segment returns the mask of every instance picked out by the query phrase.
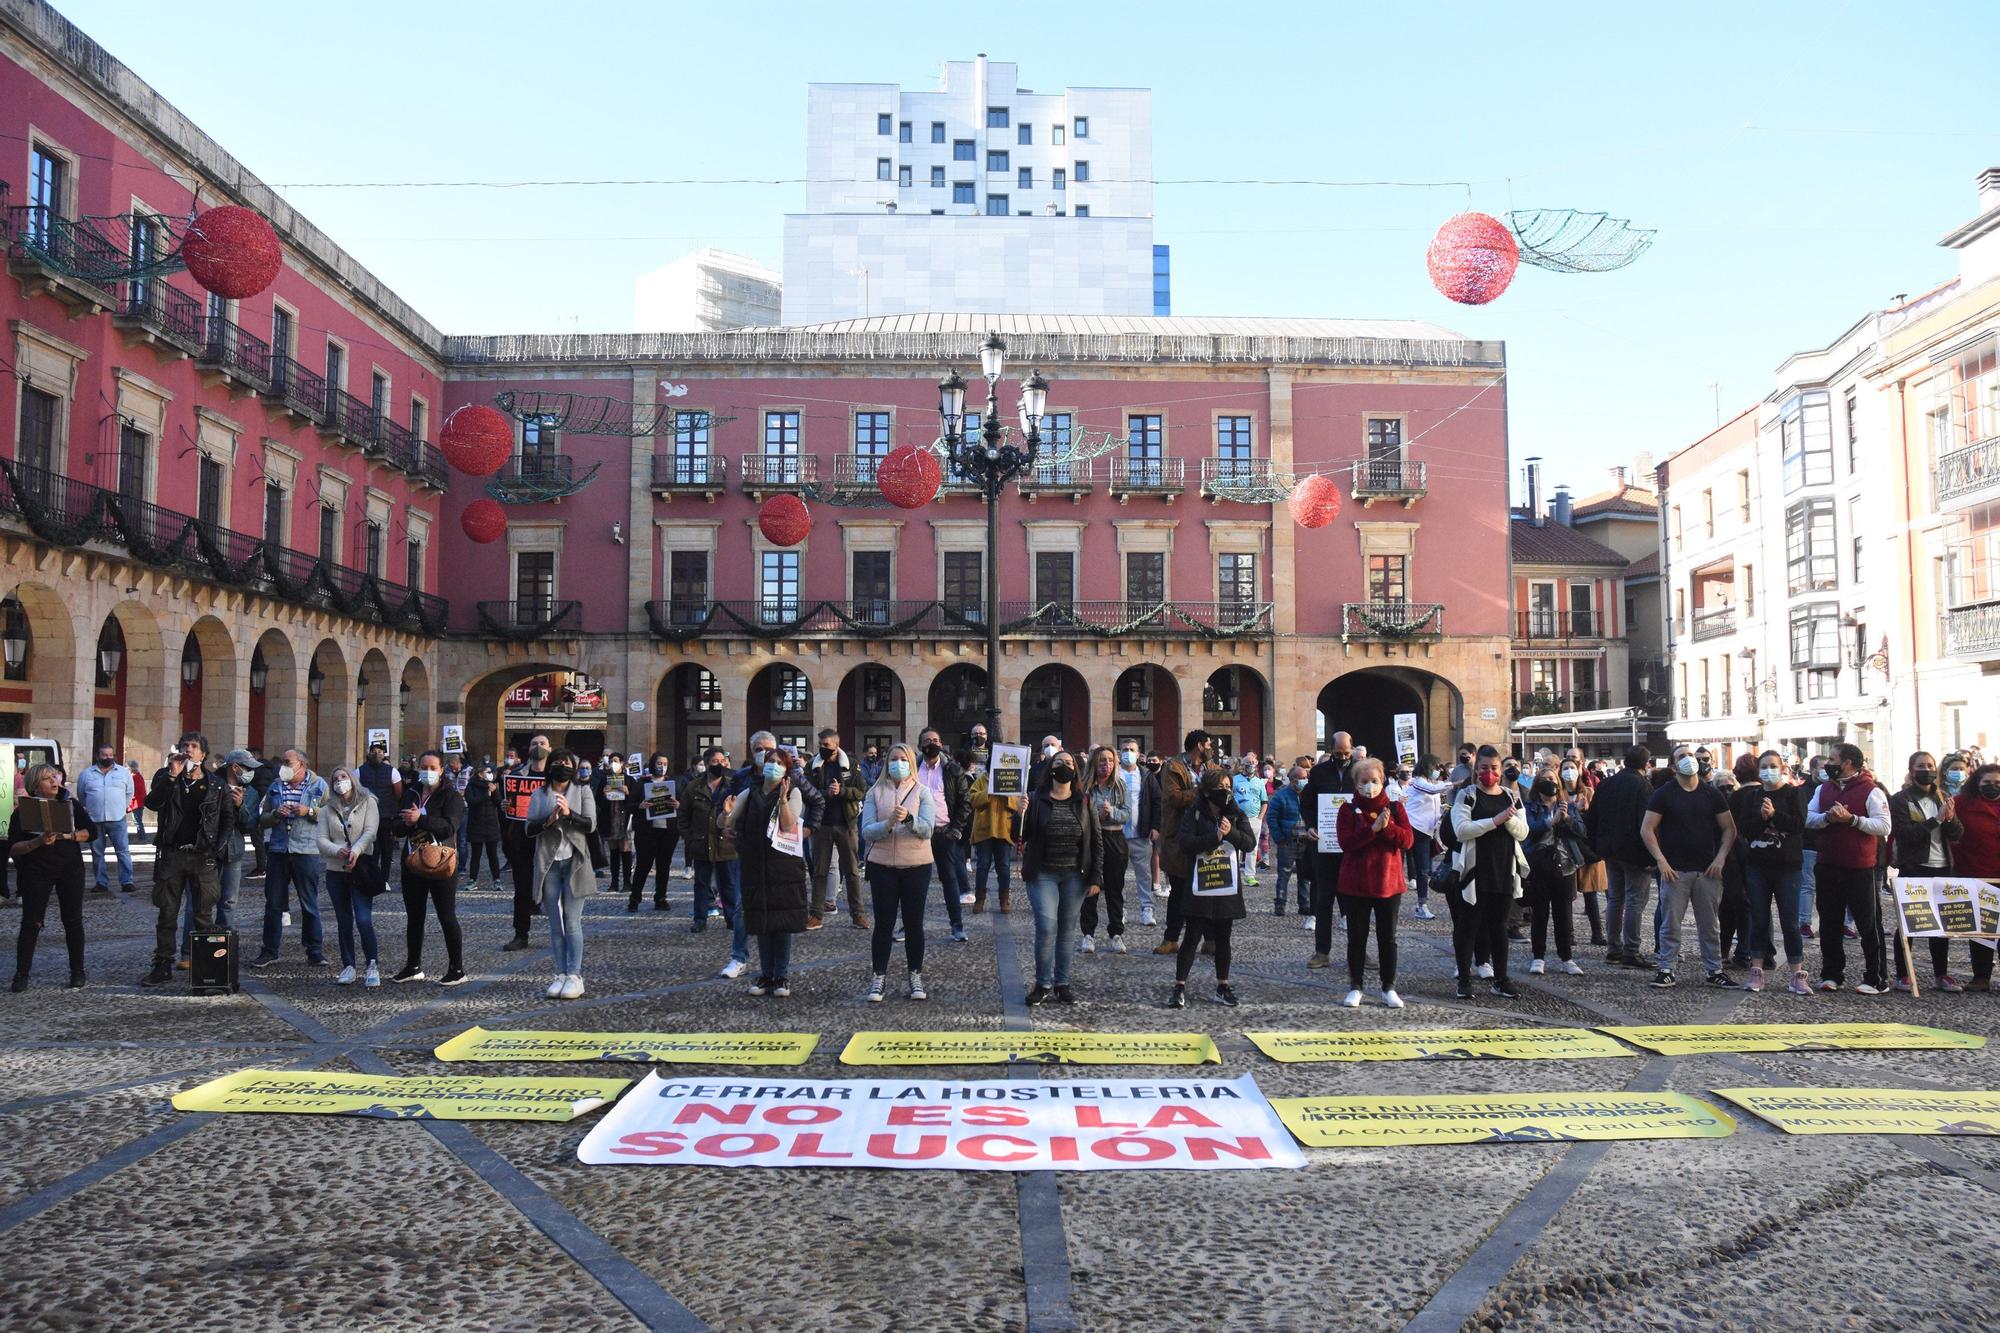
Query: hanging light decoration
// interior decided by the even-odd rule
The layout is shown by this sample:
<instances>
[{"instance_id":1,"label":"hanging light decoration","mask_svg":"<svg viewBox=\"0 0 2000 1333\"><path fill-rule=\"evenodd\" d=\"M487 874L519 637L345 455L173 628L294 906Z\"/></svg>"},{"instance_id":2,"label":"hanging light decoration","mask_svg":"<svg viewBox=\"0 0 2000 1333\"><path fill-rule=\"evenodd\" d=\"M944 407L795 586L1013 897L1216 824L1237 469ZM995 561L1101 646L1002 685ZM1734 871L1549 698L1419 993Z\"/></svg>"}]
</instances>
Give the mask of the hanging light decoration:
<instances>
[{"instance_id":1,"label":"hanging light decoration","mask_svg":"<svg viewBox=\"0 0 2000 1333\"><path fill-rule=\"evenodd\" d=\"M1519 264L1519 246L1510 228L1487 213L1468 212L1449 219L1438 229L1427 251L1427 264L1433 285L1448 299L1465 305L1484 305L1507 291Z\"/></svg>"},{"instance_id":2,"label":"hanging light decoration","mask_svg":"<svg viewBox=\"0 0 2000 1333\"><path fill-rule=\"evenodd\" d=\"M1302 478L1288 498L1288 505L1294 519L1300 526L1310 529L1322 528L1333 522L1340 512L1341 498L1338 486L1328 477L1319 473Z\"/></svg>"},{"instance_id":3,"label":"hanging light decoration","mask_svg":"<svg viewBox=\"0 0 2000 1333\"><path fill-rule=\"evenodd\" d=\"M466 404L449 414L440 429L439 444L448 462L460 471L473 476L486 476L497 472L511 455L514 443L512 426L508 417L494 408L481 404Z\"/></svg>"},{"instance_id":4,"label":"hanging light decoration","mask_svg":"<svg viewBox=\"0 0 2000 1333\"><path fill-rule=\"evenodd\" d=\"M504 534L507 524L506 512L498 502L489 498L478 498L467 504L461 514L461 527L467 537L475 543L489 544L497 540Z\"/></svg>"},{"instance_id":5,"label":"hanging light decoration","mask_svg":"<svg viewBox=\"0 0 2000 1333\"><path fill-rule=\"evenodd\" d=\"M938 456L930 450L907 445L892 450L877 467L877 485L882 495L894 506L904 509L919 509L936 496L942 484L943 468Z\"/></svg>"},{"instance_id":6,"label":"hanging light decoration","mask_svg":"<svg viewBox=\"0 0 2000 1333\"><path fill-rule=\"evenodd\" d=\"M758 527L765 537L777 546L792 547L803 541L810 532L812 520L804 501L797 496L788 493L770 496L760 507L758 515Z\"/></svg>"},{"instance_id":7,"label":"hanging light decoration","mask_svg":"<svg viewBox=\"0 0 2000 1333\"><path fill-rule=\"evenodd\" d=\"M241 300L258 295L271 285L282 266L282 247L268 220L253 210L239 205L224 205L201 212L187 227L179 253L189 272L201 287L226 299Z\"/></svg>"}]
</instances>

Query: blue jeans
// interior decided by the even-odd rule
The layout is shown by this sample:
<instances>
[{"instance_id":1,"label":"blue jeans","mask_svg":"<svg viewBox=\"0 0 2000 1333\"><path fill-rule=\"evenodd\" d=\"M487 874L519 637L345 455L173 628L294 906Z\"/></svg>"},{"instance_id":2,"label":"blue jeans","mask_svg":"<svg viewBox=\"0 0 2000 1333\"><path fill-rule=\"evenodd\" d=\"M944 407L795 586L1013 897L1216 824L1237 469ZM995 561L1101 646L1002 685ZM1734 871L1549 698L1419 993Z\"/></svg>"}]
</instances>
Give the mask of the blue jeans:
<instances>
[{"instance_id":1,"label":"blue jeans","mask_svg":"<svg viewBox=\"0 0 2000 1333\"><path fill-rule=\"evenodd\" d=\"M967 849L963 841L945 836L942 832L933 834L932 842L934 858L951 928L955 931L963 930L963 910L960 899L967 890L965 862Z\"/></svg>"},{"instance_id":2,"label":"blue jeans","mask_svg":"<svg viewBox=\"0 0 2000 1333\"><path fill-rule=\"evenodd\" d=\"M1812 920L1816 901L1815 872L1817 853L1815 848L1803 850L1800 874L1801 879L1797 920L1796 924L1800 927L1809 926Z\"/></svg>"},{"instance_id":3,"label":"blue jeans","mask_svg":"<svg viewBox=\"0 0 2000 1333\"><path fill-rule=\"evenodd\" d=\"M584 901L574 885L579 878L584 878L589 886L594 888L594 879L586 862L578 874L578 858L573 854L569 857L552 863L543 879L541 889L541 907L548 920L554 971L560 976L580 976L583 941Z\"/></svg>"},{"instance_id":4,"label":"blue jeans","mask_svg":"<svg viewBox=\"0 0 2000 1333\"><path fill-rule=\"evenodd\" d=\"M1004 838L994 838L974 843L973 847L975 868L975 895L978 903L983 904L987 898L989 874L997 869L999 892L1003 898L1011 895L1012 844Z\"/></svg>"},{"instance_id":5,"label":"blue jeans","mask_svg":"<svg viewBox=\"0 0 2000 1333\"><path fill-rule=\"evenodd\" d=\"M757 939L760 969L760 977L774 980L788 977L792 948L792 936L788 933L760 934Z\"/></svg>"},{"instance_id":6,"label":"blue jeans","mask_svg":"<svg viewBox=\"0 0 2000 1333\"><path fill-rule=\"evenodd\" d=\"M1413 878L1418 905L1423 905L1428 897L1434 845L1429 835L1418 835L1404 855L1406 877Z\"/></svg>"},{"instance_id":7,"label":"blue jeans","mask_svg":"<svg viewBox=\"0 0 2000 1333\"><path fill-rule=\"evenodd\" d=\"M213 928L219 932L230 929L230 919L241 883L243 860L239 855L236 859L220 863L218 867L219 897L213 915ZM179 958L191 958L194 927L195 904L190 894L183 909Z\"/></svg>"},{"instance_id":8,"label":"blue jeans","mask_svg":"<svg viewBox=\"0 0 2000 1333\"><path fill-rule=\"evenodd\" d=\"M355 931L359 931L365 964L376 964L379 958L377 939L372 917L372 899L354 890L351 873L343 870L328 869L325 874L325 887L335 912L341 961L344 967L355 967L357 963L354 941Z\"/></svg>"},{"instance_id":9,"label":"blue jeans","mask_svg":"<svg viewBox=\"0 0 2000 1333\"><path fill-rule=\"evenodd\" d=\"M1654 867L1627 864L1606 858L1607 901L1605 909L1608 951L1634 958L1640 957L1639 928L1647 900L1652 896L1658 873ZM1657 952L1657 937L1653 948Z\"/></svg>"},{"instance_id":10,"label":"blue jeans","mask_svg":"<svg viewBox=\"0 0 2000 1333\"><path fill-rule=\"evenodd\" d=\"M1081 871L1071 871L1058 876L1042 875L1028 881L1027 888L1035 926L1035 984L1039 987L1068 984L1070 964L1079 931L1079 920L1085 888Z\"/></svg>"},{"instance_id":11,"label":"blue jeans","mask_svg":"<svg viewBox=\"0 0 2000 1333\"><path fill-rule=\"evenodd\" d=\"M1770 921L1772 904L1775 897L1788 964L1803 962L1803 942L1799 927L1799 904L1802 874L1799 867L1765 867L1746 861L1743 867L1748 895L1749 923L1749 948L1753 961L1771 965L1775 960Z\"/></svg>"},{"instance_id":12,"label":"blue jeans","mask_svg":"<svg viewBox=\"0 0 2000 1333\"><path fill-rule=\"evenodd\" d=\"M92 844L95 864L95 887L99 890L107 890L107 853L115 849L120 875L120 886L129 890L133 884L133 873L127 828L122 817L116 820L93 822L96 834Z\"/></svg>"},{"instance_id":13,"label":"blue jeans","mask_svg":"<svg viewBox=\"0 0 2000 1333\"><path fill-rule=\"evenodd\" d=\"M1275 845L1276 871L1276 883L1273 909L1281 914L1287 900L1286 884L1288 879L1293 881L1298 913L1304 916L1310 909L1309 886L1300 873L1299 850L1295 843L1283 842Z\"/></svg>"},{"instance_id":14,"label":"blue jeans","mask_svg":"<svg viewBox=\"0 0 2000 1333\"><path fill-rule=\"evenodd\" d=\"M321 921L318 897L323 870L320 856L273 850L268 853L262 945L263 956L274 958L279 956L283 934L283 916L287 908L289 892L296 887L301 913L301 938L308 959L315 962L323 960Z\"/></svg>"},{"instance_id":15,"label":"blue jeans","mask_svg":"<svg viewBox=\"0 0 2000 1333\"><path fill-rule=\"evenodd\" d=\"M722 912L732 929L731 957L733 961L748 964L748 934L740 903L738 862L733 860L717 862L695 860L690 863L695 892L694 920L703 922L719 895Z\"/></svg>"}]
</instances>

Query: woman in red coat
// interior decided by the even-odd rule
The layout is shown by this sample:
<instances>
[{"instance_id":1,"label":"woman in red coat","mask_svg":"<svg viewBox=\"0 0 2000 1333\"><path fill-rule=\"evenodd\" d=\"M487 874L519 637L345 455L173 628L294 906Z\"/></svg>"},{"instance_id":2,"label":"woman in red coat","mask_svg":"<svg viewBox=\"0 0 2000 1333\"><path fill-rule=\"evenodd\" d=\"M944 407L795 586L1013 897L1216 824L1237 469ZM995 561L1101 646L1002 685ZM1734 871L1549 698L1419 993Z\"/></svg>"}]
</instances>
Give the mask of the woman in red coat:
<instances>
[{"instance_id":1,"label":"woman in red coat","mask_svg":"<svg viewBox=\"0 0 2000 1333\"><path fill-rule=\"evenodd\" d=\"M1953 874L1966 878L2000 879L2000 765L1988 764L1979 767L1964 790L1952 802L1964 833L1957 842L1949 843ZM1973 978L1963 989L1982 992L1991 991L1995 951L1991 946L1975 941L1970 943ZM1952 764L1947 760L1947 775Z\"/></svg>"},{"instance_id":2,"label":"woman in red coat","mask_svg":"<svg viewBox=\"0 0 2000 1333\"><path fill-rule=\"evenodd\" d=\"M1338 810L1337 834L1342 855L1336 894L1347 925L1348 966L1351 988L1341 1003L1348 1008L1361 1005L1370 917L1375 925L1382 1000L1387 1007L1401 1008L1404 1004L1394 988L1397 961L1395 931L1400 899L1405 889L1403 854L1412 845L1413 835L1402 803L1387 799L1382 761L1372 758L1356 762L1352 774L1356 796Z\"/></svg>"}]
</instances>

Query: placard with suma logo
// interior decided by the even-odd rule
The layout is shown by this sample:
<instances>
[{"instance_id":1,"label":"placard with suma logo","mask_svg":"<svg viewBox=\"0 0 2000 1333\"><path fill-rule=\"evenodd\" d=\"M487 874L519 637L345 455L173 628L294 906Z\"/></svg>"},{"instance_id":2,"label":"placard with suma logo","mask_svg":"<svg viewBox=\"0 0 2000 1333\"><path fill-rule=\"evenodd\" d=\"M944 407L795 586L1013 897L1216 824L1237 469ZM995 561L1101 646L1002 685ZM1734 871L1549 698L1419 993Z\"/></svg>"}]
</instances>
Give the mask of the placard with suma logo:
<instances>
[{"instance_id":1,"label":"placard with suma logo","mask_svg":"<svg viewBox=\"0 0 2000 1333\"><path fill-rule=\"evenodd\" d=\"M817 1033L716 1033L500 1031L474 1027L434 1048L435 1059L450 1062L554 1061L559 1062L623 1061L647 1063L710 1064L770 1066L804 1064L818 1044Z\"/></svg>"},{"instance_id":2,"label":"placard with suma logo","mask_svg":"<svg viewBox=\"0 0 2000 1333\"><path fill-rule=\"evenodd\" d=\"M1716 1088L1713 1092L1790 1135L1861 1134L1897 1134L2000 1137L2000 1091L1936 1091L1869 1088Z\"/></svg>"},{"instance_id":3,"label":"placard with suma logo","mask_svg":"<svg viewBox=\"0 0 2000 1333\"><path fill-rule=\"evenodd\" d=\"M1238 892L1237 850L1226 843L1197 858L1191 892L1196 896L1229 896Z\"/></svg>"},{"instance_id":4,"label":"placard with suma logo","mask_svg":"<svg viewBox=\"0 0 2000 1333\"><path fill-rule=\"evenodd\" d=\"M1101 1033L1046 1031L1018 1032L916 1032L864 1031L855 1033L841 1053L840 1062L847 1065L1082 1064L1181 1065L1222 1062L1213 1038L1199 1033Z\"/></svg>"},{"instance_id":5,"label":"placard with suma logo","mask_svg":"<svg viewBox=\"0 0 2000 1333\"><path fill-rule=\"evenodd\" d=\"M1030 765L1030 748L1024 745L993 744L990 750L987 791L990 796L1019 796L1026 794L1028 773Z\"/></svg>"},{"instance_id":6,"label":"placard with suma logo","mask_svg":"<svg viewBox=\"0 0 2000 1333\"><path fill-rule=\"evenodd\" d=\"M1910 937L1978 937L2000 935L2000 887L1986 880L1945 877L1896 877L1893 885L1903 934Z\"/></svg>"},{"instance_id":7,"label":"placard with suma logo","mask_svg":"<svg viewBox=\"0 0 2000 1333\"><path fill-rule=\"evenodd\" d=\"M1614 1092L1513 1095L1477 1094L1402 1096L1352 1096L1273 1099L1272 1106L1300 1142L1312 1147L1541 1143L1573 1141L1726 1137L1734 1132L1734 1120L1710 1105L1679 1093Z\"/></svg>"},{"instance_id":8,"label":"placard with suma logo","mask_svg":"<svg viewBox=\"0 0 2000 1333\"><path fill-rule=\"evenodd\" d=\"M1250 1075L1234 1079L989 1081L703 1079L665 1078L654 1072L592 1129L576 1150L580 1163L737 1167L859 1167L975 1171L1297 1169L1305 1160Z\"/></svg>"},{"instance_id":9,"label":"placard with suma logo","mask_svg":"<svg viewBox=\"0 0 2000 1333\"><path fill-rule=\"evenodd\" d=\"M307 1071L246 1070L226 1075L174 1096L172 1103L178 1111L199 1112L319 1114L386 1119L570 1121L618 1097L632 1082L622 1078L399 1077Z\"/></svg>"},{"instance_id":10,"label":"placard with suma logo","mask_svg":"<svg viewBox=\"0 0 2000 1333\"><path fill-rule=\"evenodd\" d=\"M1986 1044L1984 1037L1921 1026L1890 1023L1802 1023L1788 1024L1605 1026L1601 1031L1638 1046L1666 1055L1696 1055L1712 1052L1760 1052L1825 1050L1982 1049Z\"/></svg>"},{"instance_id":11,"label":"placard with suma logo","mask_svg":"<svg viewBox=\"0 0 2000 1333\"><path fill-rule=\"evenodd\" d=\"M1438 1060L1554 1060L1622 1057L1637 1058L1637 1052L1597 1032L1586 1029L1454 1029L1360 1032L1324 1031L1249 1031L1244 1034L1267 1056L1281 1062L1366 1062Z\"/></svg>"}]
</instances>

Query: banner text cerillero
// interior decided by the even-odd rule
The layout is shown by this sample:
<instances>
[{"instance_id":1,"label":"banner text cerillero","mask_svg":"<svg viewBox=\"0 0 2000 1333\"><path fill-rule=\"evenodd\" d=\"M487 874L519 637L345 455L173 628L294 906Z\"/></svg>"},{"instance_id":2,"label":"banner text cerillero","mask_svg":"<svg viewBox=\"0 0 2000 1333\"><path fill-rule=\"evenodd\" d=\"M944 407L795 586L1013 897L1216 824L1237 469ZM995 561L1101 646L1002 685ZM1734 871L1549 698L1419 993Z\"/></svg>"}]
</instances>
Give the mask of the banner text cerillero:
<instances>
[{"instance_id":1,"label":"banner text cerillero","mask_svg":"<svg viewBox=\"0 0 2000 1333\"><path fill-rule=\"evenodd\" d=\"M519 1061L588 1062L595 1061L776 1066L804 1064L819 1042L816 1034L784 1033L721 1033L589 1032L488 1030L475 1026L435 1048L434 1057L442 1061L502 1062Z\"/></svg>"},{"instance_id":2,"label":"banner text cerillero","mask_svg":"<svg viewBox=\"0 0 2000 1333\"><path fill-rule=\"evenodd\" d=\"M840 1055L841 1064L861 1066L1004 1064L1011 1063L1137 1065L1191 1065L1222 1062L1212 1037L1198 1033L1159 1033L879 1031L856 1032Z\"/></svg>"},{"instance_id":3,"label":"banner text cerillero","mask_svg":"<svg viewBox=\"0 0 2000 1333\"><path fill-rule=\"evenodd\" d=\"M590 1078L406 1077L307 1071L244 1070L217 1078L172 1098L176 1110L195 1112L280 1113L339 1115L386 1119L569 1121L615 1098L631 1084L629 1079Z\"/></svg>"},{"instance_id":4,"label":"banner text cerillero","mask_svg":"<svg viewBox=\"0 0 2000 1333\"><path fill-rule=\"evenodd\" d=\"M1899 1134L2000 1137L2000 1091L1937 1091L1872 1088L1716 1088L1715 1093L1791 1135L1858 1134Z\"/></svg>"},{"instance_id":5,"label":"banner text cerillero","mask_svg":"<svg viewBox=\"0 0 2000 1333\"><path fill-rule=\"evenodd\" d=\"M1365 1062L1419 1060L1552 1060L1635 1057L1637 1053L1604 1035L1587 1029L1427 1029L1362 1032L1320 1031L1250 1031L1245 1034L1266 1056L1281 1062Z\"/></svg>"},{"instance_id":6,"label":"banner text cerillero","mask_svg":"<svg viewBox=\"0 0 2000 1333\"><path fill-rule=\"evenodd\" d=\"M1601 1030L1632 1044L1669 1056L1696 1055L1712 1052L1763 1052L1831 1050L1923 1049L1976 1049L1986 1046L1984 1037L1915 1025L1891 1023L1797 1023L1777 1024L1606 1026Z\"/></svg>"}]
</instances>

